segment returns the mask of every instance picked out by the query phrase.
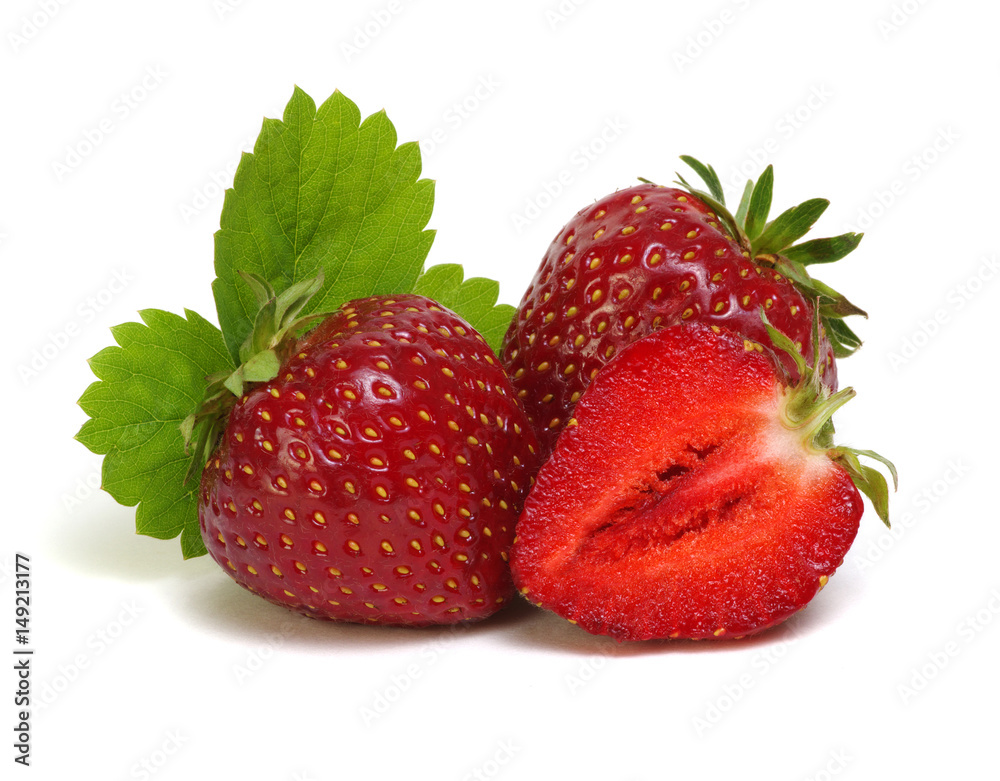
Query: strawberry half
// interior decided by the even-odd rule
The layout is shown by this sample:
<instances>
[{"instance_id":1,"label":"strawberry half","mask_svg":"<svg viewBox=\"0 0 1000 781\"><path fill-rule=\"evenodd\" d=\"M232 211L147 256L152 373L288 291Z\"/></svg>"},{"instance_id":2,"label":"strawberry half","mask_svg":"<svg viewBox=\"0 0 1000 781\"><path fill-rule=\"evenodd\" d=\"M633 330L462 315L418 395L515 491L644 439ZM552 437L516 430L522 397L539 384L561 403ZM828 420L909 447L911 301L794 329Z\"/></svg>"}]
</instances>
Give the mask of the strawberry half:
<instances>
[{"instance_id":1,"label":"strawberry half","mask_svg":"<svg viewBox=\"0 0 1000 781\"><path fill-rule=\"evenodd\" d=\"M579 212L554 238L522 300L499 352L532 421L545 454L551 451L577 400L601 367L626 345L661 327L683 322L707 322L730 328L769 347L773 346L758 314L763 306L774 328L789 338L810 364L815 363L811 336L815 303L818 299L823 331L819 352L818 369L829 388L837 388L835 357L847 356L861 343L842 318L863 312L827 286L809 277L806 265L840 259L856 247L862 236L854 233L795 244L821 215L829 201L812 198L767 222L774 176L770 165L755 185L749 183L735 217L726 210L721 185L712 167L682 157L705 179L709 192L697 190L681 180L685 190L645 183L611 194ZM790 355L778 355L794 378L798 370Z\"/></svg>"},{"instance_id":2,"label":"strawberry half","mask_svg":"<svg viewBox=\"0 0 1000 781\"><path fill-rule=\"evenodd\" d=\"M481 336L454 313L421 296L372 297L343 305L304 337L277 351L286 355L275 378L243 392L228 416L219 447L202 475L199 514L202 536L209 553L239 584L273 602L313 617L384 624L425 625L481 619L497 611L514 594L507 561L516 521L537 466L536 441L500 363Z\"/></svg>"},{"instance_id":3,"label":"strawberry half","mask_svg":"<svg viewBox=\"0 0 1000 781\"><path fill-rule=\"evenodd\" d=\"M840 565L857 532L864 505L858 488L870 495L881 518L887 519L888 487L879 471L859 464L858 455L870 455L893 467L876 454L832 446L830 415L853 395L851 388L832 394L801 361L796 366L804 381L789 385L770 350L732 330L696 323L666 327L623 349L596 377L582 397L551 458L542 466L518 524L511 560L515 582L528 599L593 632L623 639L741 637L773 627L807 605ZM772 331L772 338L787 347L783 336Z\"/></svg>"}]
</instances>

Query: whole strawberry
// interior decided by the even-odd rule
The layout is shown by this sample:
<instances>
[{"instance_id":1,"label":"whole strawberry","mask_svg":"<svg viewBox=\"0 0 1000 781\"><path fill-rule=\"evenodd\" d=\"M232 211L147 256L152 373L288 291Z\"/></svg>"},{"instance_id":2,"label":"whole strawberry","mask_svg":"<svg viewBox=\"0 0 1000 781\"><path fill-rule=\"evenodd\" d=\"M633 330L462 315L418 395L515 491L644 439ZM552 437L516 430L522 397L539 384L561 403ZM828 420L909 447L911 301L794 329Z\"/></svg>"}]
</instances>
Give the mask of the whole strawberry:
<instances>
[{"instance_id":1,"label":"whole strawberry","mask_svg":"<svg viewBox=\"0 0 1000 781\"><path fill-rule=\"evenodd\" d=\"M661 327L686 322L705 322L725 326L768 346L772 344L759 315L762 306L774 327L793 342L811 365L815 361L811 336L815 302L819 303L824 328L817 364L825 385L837 388L835 358L850 354L861 342L843 322L844 315L864 313L834 291L810 277L805 265L839 259L856 247L862 236L850 234L796 244L829 204L823 199L809 200L767 223L774 174L769 166L755 185L749 182L735 217L726 210L721 185L713 168L683 157L705 180L710 192L697 191L681 180L685 190L644 183L612 194L582 210L554 237L504 339L501 355L547 456L579 397L602 366L626 345ZM789 355L780 354L785 367L796 380L797 368Z\"/></svg>"},{"instance_id":2,"label":"whole strawberry","mask_svg":"<svg viewBox=\"0 0 1000 781\"><path fill-rule=\"evenodd\" d=\"M319 618L388 624L428 625L484 618L501 608L513 595L507 560L516 521L538 465L537 442L501 365L482 337L457 315L420 295L360 299L344 305L287 349L276 377L245 392L230 412L220 444L202 475L199 510L202 535L209 553L242 586L277 604Z\"/></svg>"},{"instance_id":3,"label":"whole strawberry","mask_svg":"<svg viewBox=\"0 0 1000 781\"><path fill-rule=\"evenodd\" d=\"M78 401L86 417L76 439L102 459L102 488L121 504L135 509L135 532L164 540L177 539L184 559L210 554L238 583L281 605L319 618L411 625L457 622L487 617L512 597L507 558L516 519L540 461L537 440L496 354L514 308L498 302L499 282L467 275L460 264L425 264L436 232L428 228L434 201L434 181L422 178L419 144L397 142L397 131L382 110L364 120L358 106L337 90L320 105L297 87L280 118L265 118L252 152L242 154L214 236L214 321L191 310L140 309L139 320L112 327L113 341L88 361L95 377Z\"/></svg>"}]
</instances>

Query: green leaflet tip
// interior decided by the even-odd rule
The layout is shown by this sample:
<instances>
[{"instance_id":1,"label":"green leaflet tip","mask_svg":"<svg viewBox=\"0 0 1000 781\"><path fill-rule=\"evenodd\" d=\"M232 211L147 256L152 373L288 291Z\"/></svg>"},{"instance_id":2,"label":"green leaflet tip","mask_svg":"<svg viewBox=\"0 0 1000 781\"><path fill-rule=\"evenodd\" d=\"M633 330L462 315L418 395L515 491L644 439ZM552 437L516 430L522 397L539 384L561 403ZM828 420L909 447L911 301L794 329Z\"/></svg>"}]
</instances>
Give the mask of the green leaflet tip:
<instances>
[{"instance_id":1,"label":"green leaflet tip","mask_svg":"<svg viewBox=\"0 0 1000 781\"><path fill-rule=\"evenodd\" d=\"M384 112L373 115L377 120L363 122L357 106L337 90L319 108L297 84L281 120L267 120L251 154L243 157L224 203L215 245L216 279L213 286L220 323L234 363L248 334L253 330L254 303L238 272L255 273L280 290L323 271L327 282L309 305L316 309L332 309L347 301L372 295L402 293L411 288L425 262L433 235L426 232L434 201L433 181L422 179L413 153L399 153L394 128ZM261 215L248 223L245 215Z\"/></svg>"},{"instance_id":2,"label":"green leaflet tip","mask_svg":"<svg viewBox=\"0 0 1000 781\"><path fill-rule=\"evenodd\" d=\"M860 456L871 458L887 467L893 480L893 489L898 491L898 475L894 464L884 457L870 450L862 450L846 447L838 447L828 451L831 458L848 472L859 491L869 498L876 513L887 527L891 528L889 513L889 486L884 476L879 470L861 463Z\"/></svg>"},{"instance_id":3,"label":"green leaflet tip","mask_svg":"<svg viewBox=\"0 0 1000 781\"><path fill-rule=\"evenodd\" d=\"M136 532L160 538L175 537L180 529L190 527L197 534L196 490L185 484L184 473L192 468L190 441L195 432L191 399L200 396L207 376L233 370L220 330L191 310L185 310L186 317L149 308L139 313L144 323L123 324L112 331L120 337L119 345L103 349L91 364L100 378L89 386L79 402L90 417L74 437L90 450L103 456L101 487L123 506L136 506Z\"/></svg>"},{"instance_id":4,"label":"green leaflet tip","mask_svg":"<svg viewBox=\"0 0 1000 781\"><path fill-rule=\"evenodd\" d=\"M785 277L809 300L820 299L822 323L830 335L837 357L847 357L860 347L861 341L848 327L836 327L843 318L855 315L867 317L867 313L840 293L811 276L808 270L808 265L833 262L846 256L858 246L863 234L850 232L841 235L796 243L810 230L829 205L828 199L814 198L786 210L771 221L768 216L772 203L774 175L773 165L768 164L755 182L751 179L746 183L735 216L727 210L720 195L721 187L713 168L688 155L680 158L701 176L710 192L706 193L686 186L696 197L700 197L717 215L731 236L758 265L767 265Z\"/></svg>"}]
</instances>

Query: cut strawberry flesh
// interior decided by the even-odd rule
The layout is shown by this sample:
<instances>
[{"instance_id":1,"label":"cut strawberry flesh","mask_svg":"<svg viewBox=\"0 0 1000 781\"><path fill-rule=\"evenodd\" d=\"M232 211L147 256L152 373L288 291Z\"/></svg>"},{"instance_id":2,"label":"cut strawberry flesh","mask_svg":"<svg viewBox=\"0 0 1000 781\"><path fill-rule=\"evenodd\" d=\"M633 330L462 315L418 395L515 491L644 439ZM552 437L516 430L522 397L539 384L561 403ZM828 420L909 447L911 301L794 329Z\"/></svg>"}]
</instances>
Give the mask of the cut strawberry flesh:
<instances>
[{"instance_id":1,"label":"cut strawberry flesh","mask_svg":"<svg viewBox=\"0 0 1000 781\"><path fill-rule=\"evenodd\" d=\"M577 405L574 424L563 433L526 503L513 553L514 580L528 597L592 632L626 638L743 636L774 626L804 606L840 564L856 533L862 509L861 498L845 471L782 422L785 391L769 355L733 332L701 325L665 328L631 345L601 371Z\"/></svg>"}]
</instances>

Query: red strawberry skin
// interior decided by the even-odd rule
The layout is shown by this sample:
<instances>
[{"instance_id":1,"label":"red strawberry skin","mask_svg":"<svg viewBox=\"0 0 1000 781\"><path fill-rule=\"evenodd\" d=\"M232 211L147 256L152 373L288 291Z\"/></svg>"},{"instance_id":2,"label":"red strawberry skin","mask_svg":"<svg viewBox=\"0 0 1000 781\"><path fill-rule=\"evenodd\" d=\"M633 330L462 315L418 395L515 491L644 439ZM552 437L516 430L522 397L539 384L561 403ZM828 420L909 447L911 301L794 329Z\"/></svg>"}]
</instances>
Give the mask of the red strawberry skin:
<instances>
[{"instance_id":1,"label":"red strawberry skin","mask_svg":"<svg viewBox=\"0 0 1000 781\"><path fill-rule=\"evenodd\" d=\"M599 369L626 345L659 328L682 322L706 322L731 328L770 348L771 342L760 315L763 306L772 325L799 345L809 365L813 364L813 307L786 277L746 256L702 201L683 190L642 183L606 197L578 213L554 238L522 300L501 349L501 356L534 425L545 455L552 449L578 398ZM820 370L828 387L836 388L836 371L832 348L825 336L821 341ZM799 378L793 360L782 352L781 360L793 379Z\"/></svg>"},{"instance_id":2,"label":"red strawberry skin","mask_svg":"<svg viewBox=\"0 0 1000 781\"><path fill-rule=\"evenodd\" d=\"M551 458L542 467L519 522L511 560L515 582L527 598L592 632L624 639L742 637L781 623L808 603L838 567L857 534L863 501L846 471L823 452L808 447L784 422L785 389L769 351L733 331L699 323L664 328L626 348L598 374L580 401Z\"/></svg>"},{"instance_id":3,"label":"red strawberry skin","mask_svg":"<svg viewBox=\"0 0 1000 781\"><path fill-rule=\"evenodd\" d=\"M239 584L275 603L316 618L403 625L429 625L481 619L500 609L513 595L507 559L517 517L538 465L537 444L502 366L480 335L455 314L420 296L364 299L347 304L298 342L276 378L249 391L231 412L222 442L203 474L199 509L202 535L210 554Z\"/></svg>"}]
</instances>

